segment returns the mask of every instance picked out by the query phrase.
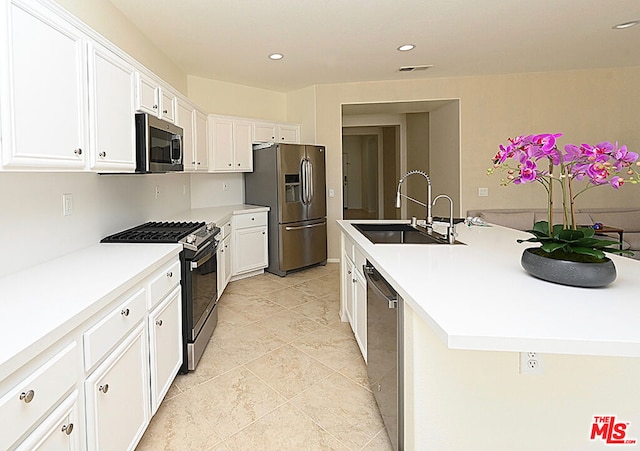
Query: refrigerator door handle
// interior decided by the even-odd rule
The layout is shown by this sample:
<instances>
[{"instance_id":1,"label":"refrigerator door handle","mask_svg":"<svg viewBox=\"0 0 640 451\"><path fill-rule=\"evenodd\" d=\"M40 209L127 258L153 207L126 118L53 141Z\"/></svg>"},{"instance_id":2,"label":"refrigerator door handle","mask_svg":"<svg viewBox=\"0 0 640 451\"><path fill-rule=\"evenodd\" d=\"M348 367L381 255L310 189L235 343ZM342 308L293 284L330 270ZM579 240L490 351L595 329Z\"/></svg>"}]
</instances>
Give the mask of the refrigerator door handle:
<instances>
[{"instance_id":1,"label":"refrigerator door handle","mask_svg":"<svg viewBox=\"0 0 640 451\"><path fill-rule=\"evenodd\" d=\"M324 226L327 224L324 222L320 223L301 226L289 226L285 227L285 230L288 231L298 230L316 227Z\"/></svg>"},{"instance_id":2,"label":"refrigerator door handle","mask_svg":"<svg viewBox=\"0 0 640 451\"><path fill-rule=\"evenodd\" d=\"M307 158L307 178L306 182L308 186L308 193L307 202L309 205L312 201L314 196L313 187L313 165L310 159Z\"/></svg>"},{"instance_id":3,"label":"refrigerator door handle","mask_svg":"<svg viewBox=\"0 0 640 451\"><path fill-rule=\"evenodd\" d=\"M307 205L307 180L306 176L307 172L306 166L307 162L306 158L302 158L300 166L301 182L302 187L301 192L302 190L301 197L301 201L303 205Z\"/></svg>"}]
</instances>

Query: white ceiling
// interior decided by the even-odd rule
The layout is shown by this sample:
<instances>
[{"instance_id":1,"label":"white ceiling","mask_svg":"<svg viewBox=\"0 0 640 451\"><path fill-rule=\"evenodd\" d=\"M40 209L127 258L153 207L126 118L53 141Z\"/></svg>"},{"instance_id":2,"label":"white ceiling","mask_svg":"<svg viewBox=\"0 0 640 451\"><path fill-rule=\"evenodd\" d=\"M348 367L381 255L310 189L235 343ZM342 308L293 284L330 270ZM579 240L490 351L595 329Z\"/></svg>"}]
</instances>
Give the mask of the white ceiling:
<instances>
[{"instance_id":1,"label":"white ceiling","mask_svg":"<svg viewBox=\"0 0 640 451\"><path fill-rule=\"evenodd\" d=\"M640 0L110 0L187 74L245 85L285 92L316 84L547 71L630 66L640 66L640 25L626 30L612 30L614 24L640 19ZM398 72L399 66L433 64L434 68L419 72ZM395 49L406 42L417 46L413 51L401 53ZM273 52L284 53L285 59L272 61L266 57Z\"/></svg>"}]
</instances>

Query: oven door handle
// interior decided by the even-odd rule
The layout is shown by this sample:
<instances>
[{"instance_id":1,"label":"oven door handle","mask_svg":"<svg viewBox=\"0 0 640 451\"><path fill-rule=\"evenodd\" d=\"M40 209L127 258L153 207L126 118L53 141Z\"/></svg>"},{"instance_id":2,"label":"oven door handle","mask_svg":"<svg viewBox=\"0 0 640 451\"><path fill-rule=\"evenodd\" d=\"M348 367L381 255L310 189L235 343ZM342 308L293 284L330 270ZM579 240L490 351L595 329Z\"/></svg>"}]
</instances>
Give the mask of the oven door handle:
<instances>
[{"instance_id":1,"label":"oven door handle","mask_svg":"<svg viewBox=\"0 0 640 451\"><path fill-rule=\"evenodd\" d=\"M204 264L210 260L215 254L216 253L209 253L209 254L202 258L197 261L192 261L191 264L191 270L192 270L196 269Z\"/></svg>"}]
</instances>

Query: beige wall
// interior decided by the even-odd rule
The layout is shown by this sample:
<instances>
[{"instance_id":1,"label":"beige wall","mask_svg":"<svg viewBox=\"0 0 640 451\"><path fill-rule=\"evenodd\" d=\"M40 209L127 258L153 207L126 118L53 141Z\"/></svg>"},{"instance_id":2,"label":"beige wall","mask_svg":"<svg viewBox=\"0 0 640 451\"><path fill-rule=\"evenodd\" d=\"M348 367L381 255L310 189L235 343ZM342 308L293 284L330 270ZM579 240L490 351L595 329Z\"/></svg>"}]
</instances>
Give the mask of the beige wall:
<instances>
[{"instance_id":1,"label":"beige wall","mask_svg":"<svg viewBox=\"0 0 640 451\"><path fill-rule=\"evenodd\" d=\"M93 29L130 55L172 86L187 96L187 76L131 22L108 0L56 0L60 5Z\"/></svg>"},{"instance_id":2,"label":"beige wall","mask_svg":"<svg viewBox=\"0 0 640 451\"><path fill-rule=\"evenodd\" d=\"M276 121L287 121L287 96L283 93L203 78L188 75L188 96L198 105L209 113L229 115Z\"/></svg>"},{"instance_id":3,"label":"beige wall","mask_svg":"<svg viewBox=\"0 0 640 451\"><path fill-rule=\"evenodd\" d=\"M434 189L433 198L440 194L448 194L454 202L454 216L460 216L460 170L460 130L459 101L452 101L430 112L430 142L431 151L429 156L430 160L429 166L435 169L430 172ZM446 200L439 200L433 208L433 215L438 216L449 217L450 207Z\"/></svg>"},{"instance_id":4,"label":"beige wall","mask_svg":"<svg viewBox=\"0 0 640 451\"><path fill-rule=\"evenodd\" d=\"M499 145L509 137L524 133L565 132L560 144L616 140L638 151L640 146L640 67L629 68L439 79L318 85L316 89L316 138L327 146L327 186L341 193L340 173L341 169L341 104L349 103L379 102L421 100L460 99L461 163L461 214L472 208L544 206L545 198L542 188L534 185L500 188L498 176L488 177L486 171ZM604 188L592 190L579 199L579 205L600 206L639 206L640 199L639 187L627 185L619 192ZM341 213L341 199L337 196L328 202L329 236L329 258L339 258L339 232L335 223ZM477 196L477 187L489 187L489 196L481 198Z\"/></svg>"},{"instance_id":5,"label":"beige wall","mask_svg":"<svg viewBox=\"0 0 640 451\"><path fill-rule=\"evenodd\" d=\"M429 161L430 157L429 118L429 113L412 113L406 115L406 168L408 171L413 170L421 170L429 174L431 178L433 193L441 192L433 186L433 177L430 173ZM402 192L407 195L416 199L422 202L426 202L427 184L426 180L420 176L411 176L403 183ZM426 218L426 208L418 204L409 201L406 205L406 218L415 217L421 219Z\"/></svg>"}]
</instances>

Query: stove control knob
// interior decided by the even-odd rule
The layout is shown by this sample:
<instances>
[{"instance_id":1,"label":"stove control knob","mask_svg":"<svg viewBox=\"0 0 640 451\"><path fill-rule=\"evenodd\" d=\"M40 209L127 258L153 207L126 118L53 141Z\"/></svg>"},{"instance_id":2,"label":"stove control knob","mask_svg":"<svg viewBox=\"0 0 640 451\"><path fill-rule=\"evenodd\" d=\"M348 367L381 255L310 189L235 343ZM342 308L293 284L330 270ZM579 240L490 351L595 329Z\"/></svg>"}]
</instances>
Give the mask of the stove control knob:
<instances>
[{"instance_id":1,"label":"stove control knob","mask_svg":"<svg viewBox=\"0 0 640 451\"><path fill-rule=\"evenodd\" d=\"M206 225L206 231L210 232L214 229L215 225L215 223L211 222L207 224Z\"/></svg>"},{"instance_id":2,"label":"stove control knob","mask_svg":"<svg viewBox=\"0 0 640 451\"><path fill-rule=\"evenodd\" d=\"M192 244L196 241L196 237L197 238L195 234L191 234L186 237L186 243L188 244Z\"/></svg>"}]
</instances>

